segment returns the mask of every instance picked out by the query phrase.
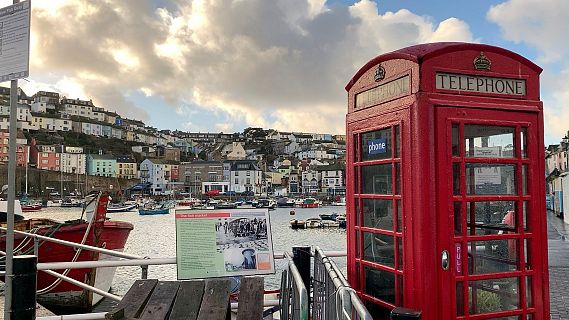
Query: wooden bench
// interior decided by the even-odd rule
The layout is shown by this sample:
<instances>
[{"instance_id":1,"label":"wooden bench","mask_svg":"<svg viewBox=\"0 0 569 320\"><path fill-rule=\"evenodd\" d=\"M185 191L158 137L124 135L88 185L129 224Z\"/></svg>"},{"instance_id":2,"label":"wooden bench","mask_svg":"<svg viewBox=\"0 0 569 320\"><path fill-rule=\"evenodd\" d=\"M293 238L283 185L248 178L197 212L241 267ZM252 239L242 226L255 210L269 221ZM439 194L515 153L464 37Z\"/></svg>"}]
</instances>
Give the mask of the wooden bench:
<instances>
[{"instance_id":1,"label":"wooden bench","mask_svg":"<svg viewBox=\"0 0 569 320\"><path fill-rule=\"evenodd\" d=\"M226 320L231 319L230 302L230 279L216 279L185 281L159 281L155 279L148 280L137 280L115 308L106 314L106 319L110 320L129 319L154 320ZM263 319L263 304L264 282L262 277L242 277L237 314L237 320L258 320Z\"/></svg>"}]
</instances>

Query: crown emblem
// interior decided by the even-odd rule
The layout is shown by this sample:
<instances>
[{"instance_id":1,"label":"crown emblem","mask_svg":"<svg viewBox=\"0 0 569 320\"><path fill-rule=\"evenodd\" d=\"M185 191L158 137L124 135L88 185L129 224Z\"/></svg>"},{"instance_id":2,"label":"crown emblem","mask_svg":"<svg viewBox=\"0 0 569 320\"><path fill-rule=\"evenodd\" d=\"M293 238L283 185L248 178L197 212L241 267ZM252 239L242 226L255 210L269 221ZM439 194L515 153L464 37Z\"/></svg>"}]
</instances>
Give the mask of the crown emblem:
<instances>
[{"instance_id":1,"label":"crown emblem","mask_svg":"<svg viewBox=\"0 0 569 320\"><path fill-rule=\"evenodd\" d=\"M473 62L476 70L486 70L486 71L490 70L491 65L491 61L485 56L483 52L480 52L480 55L475 58Z\"/></svg>"},{"instance_id":2,"label":"crown emblem","mask_svg":"<svg viewBox=\"0 0 569 320\"><path fill-rule=\"evenodd\" d=\"M384 79L385 75L385 69L379 64L375 72L374 76L375 82L378 82Z\"/></svg>"}]
</instances>

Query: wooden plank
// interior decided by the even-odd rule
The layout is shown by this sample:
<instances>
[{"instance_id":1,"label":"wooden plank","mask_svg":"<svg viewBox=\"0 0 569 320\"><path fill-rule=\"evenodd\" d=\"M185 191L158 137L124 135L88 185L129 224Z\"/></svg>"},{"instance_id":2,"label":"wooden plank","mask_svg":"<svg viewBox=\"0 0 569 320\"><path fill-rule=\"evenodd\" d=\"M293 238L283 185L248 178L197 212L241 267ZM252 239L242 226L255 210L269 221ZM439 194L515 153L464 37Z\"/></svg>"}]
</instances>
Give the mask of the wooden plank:
<instances>
[{"instance_id":1,"label":"wooden plank","mask_svg":"<svg viewBox=\"0 0 569 320\"><path fill-rule=\"evenodd\" d=\"M264 277L243 277L241 283L239 294L238 310L237 315L237 320L263 320L264 290Z\"/></svg>"},{"instance_id":2,"label":"wooden plank","mask_svg":"<svg viewBox=\"0 0 569 320\"><path fill-rule=\"evenodd\" d=\"M180 283L176 281L161 281L156 285L155 289L147 303L140 317L141 320L158 320L167 319L169 314L178 290Z\"/></svg>"},{"instance_id":3,"label":"wooden plank","mask_svg":"<svg viewBox=\"0 0 569 320\"><path fill-rule=\"evenodd\" d=\"M107 315L107 319L113 319L120 315L120 309L123 309L122 313L125 318L136 318L140 315L153 291L158 282L156 279L149 279L147 280L136 280L129 290L118 304L118 305L111 310Z\"/></svg>"},{"instance_id":4,"label":"wooden plank","mask_svg":"<svg viewBox=\"0 0 569 320\"><path fill-rule=\"evenodd\" d=\"M197 320L225 320L229 310L230 280L228 279L214 279L210 280L206 280L202 302Z\"/></svg>"},{"instance_id":5,"label":"wooden plank","mask_svg":"<svg viewBox=\"0 0 569 320\"><path fill-rule=\"evenodd\" d=\"M168 320L196 320L198 316L203 295L205 282L200 280L194 281L182 281L178 290L174 304Z\"/></svg>"}]
</instances>

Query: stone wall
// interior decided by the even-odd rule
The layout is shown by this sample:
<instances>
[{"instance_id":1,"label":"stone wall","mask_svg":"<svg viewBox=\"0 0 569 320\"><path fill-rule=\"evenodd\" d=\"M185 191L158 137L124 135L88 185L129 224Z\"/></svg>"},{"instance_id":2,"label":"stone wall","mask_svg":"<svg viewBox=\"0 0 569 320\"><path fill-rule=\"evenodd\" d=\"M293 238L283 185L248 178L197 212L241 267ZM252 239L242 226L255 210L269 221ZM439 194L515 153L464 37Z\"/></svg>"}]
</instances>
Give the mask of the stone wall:
<instances>
[{"instance_id":1,"label":"stone wall","mask_svg":"<svg viewBox=\"0 0 569 320\"><path fill-rule=\"evenodd\" d=\"M30 196L35 197L47 196L51 192L64 190L64 194L77 190L83 194L96 190L108 191L112 194L130 187L138 183L139 179L122 179L116 178L85 175L80 175L28 168L28 192ZM26 178L25 168L18 166L16 177L16 193L25 191L25 184ZM0 165L0 186L8 184L8 165Z\"/></svg>"}]
</instances>

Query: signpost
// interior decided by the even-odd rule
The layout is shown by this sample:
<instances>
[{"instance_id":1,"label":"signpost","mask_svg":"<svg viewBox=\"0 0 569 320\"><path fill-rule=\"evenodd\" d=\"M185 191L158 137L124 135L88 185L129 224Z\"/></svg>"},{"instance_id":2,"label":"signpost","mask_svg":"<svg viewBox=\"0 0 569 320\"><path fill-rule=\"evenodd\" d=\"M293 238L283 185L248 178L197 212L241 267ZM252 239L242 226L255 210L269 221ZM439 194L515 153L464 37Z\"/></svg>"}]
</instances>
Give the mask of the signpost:
<instances>
[{"instance_id":1,"label":"signpost","mask_svg":"<svg viewBox=\"0 0 569 320\"><path fill-rule=\"evenodd\" d=\"M12 319L12 291L13 263L15 191L16 157L17 119L18 85L17 80L29 76L29 56L30 20L31 4L30 0L21 3L17 0L13 0L13 5L0 9L0 81L11 80L10 103L9 140L8 188L8 199L6 245L5 305L4 312L4 319Z\"/></svg>"},{"instance_id":2,"label":"signpost","mask_svg":"<svg viewBox=\"0 0 569 320\"><path fill-rule=\"evenodd\" d=\"M271 232L268 209L249 209L227 210L220 209L214 211L176 210L176 237L177 269L178 279L189 279L232 276L270 274L274 273L274 261Z\"/></svg>"}]
</instances>

